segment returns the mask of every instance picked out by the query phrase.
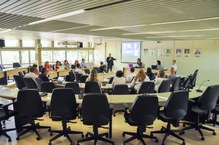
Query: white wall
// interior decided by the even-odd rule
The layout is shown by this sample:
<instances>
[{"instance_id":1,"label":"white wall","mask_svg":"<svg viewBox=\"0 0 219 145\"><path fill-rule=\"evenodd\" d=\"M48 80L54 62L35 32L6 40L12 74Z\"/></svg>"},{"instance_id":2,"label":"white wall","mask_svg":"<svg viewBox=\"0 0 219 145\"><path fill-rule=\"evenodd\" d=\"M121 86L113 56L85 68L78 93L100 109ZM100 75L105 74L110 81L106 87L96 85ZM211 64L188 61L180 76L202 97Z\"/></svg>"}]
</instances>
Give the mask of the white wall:
<instances>
[{"instance_id":1,"label":"white wall","mask_svg":"<svg viewBox=\"0 0 219 145\"><path fill-rule=\"evenodd\" d=\"M219 72L219 40L189 40L187 41L160 41L162 42L158 43L155 41L143 41L142 44L142 51L141 56L142 60L146 66L150 66L155 63L157 59L160 59L165 67L165 68L169 68L171 64L172 59L176 59L178 67L177 74L184 75L188 75L194 72L195 69L199 69L198 79L198 83L199 83L206 79L208 79L211 81L207 84L219 84L219 76L217 75ZM118 60L115 61L114 71L118 70L128 66L128 63L121 63L121 41L107 41L105 47L98 48L96 49L95 47L95 55L101 56L101 60L102 58L105 62L105 59L108 55L108 53L111 53L113 57L114 57ZM188 48L190 49L190 56L188 57L184 57L182 53L182 57L176 57L175 54L175 48L179 48L183 49ZM158 49L167 49L167 48L171 49L171 55L169 56L164 56L158 57ZM155 55L153 56L144 55L144 54L143 50L147 48L154 48L155 50ZM199 57L194 57L194 52L195 48L200 48L201 50L201 56Z\"/></svg>"}]
</instances>

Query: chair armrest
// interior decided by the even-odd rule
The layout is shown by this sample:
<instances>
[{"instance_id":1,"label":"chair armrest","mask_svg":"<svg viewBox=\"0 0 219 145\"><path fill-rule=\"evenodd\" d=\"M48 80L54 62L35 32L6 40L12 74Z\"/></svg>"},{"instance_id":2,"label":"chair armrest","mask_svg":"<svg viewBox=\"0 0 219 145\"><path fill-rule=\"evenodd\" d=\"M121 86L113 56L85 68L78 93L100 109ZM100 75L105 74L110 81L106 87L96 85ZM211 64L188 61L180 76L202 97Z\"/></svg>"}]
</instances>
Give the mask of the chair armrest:
<instances>
[{"instance_id":1,"label":"chair armrest","mask_svg":"<svg viewBox=\"0 0 219 145\"><path fill-rule=\"evenodd\" d=\"M3 108L6 116L10 115L9 114L9 109L8 108L9 106L15 104L13 103L8 103L10 104L2 105L1 108Z\"/></svg>"},{"instance_id":2,"label":"chair armrest","mask_svg":"<svg viewBox=\"0 0 219 145\"><path fill-rule=\"evenodd\" d=\"M123 103L123 106L126 114L129 114L131 111L131 105L130 107L127 103Z\"/></svg>"}]
</instances>

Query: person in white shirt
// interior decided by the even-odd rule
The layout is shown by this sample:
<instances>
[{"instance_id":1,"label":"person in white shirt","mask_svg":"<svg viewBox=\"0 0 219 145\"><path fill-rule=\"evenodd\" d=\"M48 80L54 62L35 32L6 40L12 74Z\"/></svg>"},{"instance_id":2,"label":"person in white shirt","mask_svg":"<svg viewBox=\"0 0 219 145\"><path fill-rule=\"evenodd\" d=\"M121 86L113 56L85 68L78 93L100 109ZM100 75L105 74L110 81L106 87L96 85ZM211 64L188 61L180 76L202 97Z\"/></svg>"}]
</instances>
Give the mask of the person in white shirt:
<instances>
[{"instance_id":1,"label":"person in white shirt","mask_svg":"<svg viewBox=\"0 0 219 145\"><path fill-rule=\"evenodd\" d=\"M131 83L131 82L136 75L135 70L135 68L133 67L131 67L130 70L131 73L126 77L126 83Z\"/></svg>"},{"instance_id":2,"label":"person in white shirt","mask_svg":"<svg viewBox=\"0 0 219 145\"><path fill-rule=\"evenodd\" d=\"M174 68L175 72L177 71L177 67L176 60L172 60L172 67Z\"/></svg>"},{"instance_id":3,"label":"person in white shirt","mask_svg":"<svg viewBox=\"0 0 219 145\"><path fill-rule=\"evenodd\" d=\"M38 78L38 74L37 76L38 73L38 70L34 67L31 67L30 70L30 72L25 75L24 78L32 78L35 82L36 78Z\"/></svg>"},{"instance_id":4,"label":"person in white shirt","mask_svg":"<svg viewBox=\"0 0 219 145\"><path fill-rule=\"evenodd\" d=\"M86 74L81 68L79 62L76 66L75 72L79 73L80 74L85 75Z\"/></svg>"},{"instance_id":5,"label":"person in white shirt","mask_svg":"<svg viewBox=\"0 0 219 145\"><path fill-rule=\"evenodd\" d=\"M165 73L166 72L162 69L158 71L158 73L157 78L156 78L154 83L155 85L155 90L157 93L160 86L164 79L165 80L166 80L165 76L166 78Z\"/></svg>"},{"instance_id":6,"label":"person in white shirt","mask_svg":"<svg viewBox=\"0 0 219 145\"><path fill-rule=\"evenodd\" d=\"M138 92L143 82L148 81L150 81L149 77L148 77L143 69L140 69L135 77L132 81L130 85L132 89L133 88L138 94Z\"/></svg>"},{"instance_id":7,"label":"person in white shirt","mask_svg":"<svg viewBox=\"0 0 219 145\"><path fill-rule=\"evenodd\" d=\"M123 77L123 72L120 70L116 72L116 77L114 77L112 84L113 89L115 85L120 84L125 84L126 83L126 79Z\"/></svg>"}]
</instances>

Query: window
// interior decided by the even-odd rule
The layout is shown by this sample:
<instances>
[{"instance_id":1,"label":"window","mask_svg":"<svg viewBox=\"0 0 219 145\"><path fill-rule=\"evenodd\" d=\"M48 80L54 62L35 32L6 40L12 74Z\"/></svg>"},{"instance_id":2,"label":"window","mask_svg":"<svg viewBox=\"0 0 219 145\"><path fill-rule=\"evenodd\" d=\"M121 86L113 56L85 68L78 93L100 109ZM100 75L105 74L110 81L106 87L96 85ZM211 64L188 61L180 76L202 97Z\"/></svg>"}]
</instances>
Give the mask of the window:
<instances>
[{"instance_id":1,"label":"window","mask_svg":"<svg viewBox=\"0 0 219 145\"><path fill-rule=\"evenodd\" d=\"M58 51L53 51L53 62L56 62L57 60L63 62L65 59L65 51L60 51L62 50Z\"/></svg>"},{"instance_id":2,"label":"window","mask_svg":"<svg viewBox=\"0 0 219 145\"><path fill-rule=\"evenodd\" d=\"M42 47L51 47L51 41L43 40L41 40Z\"/></svg>"},{"instance_id":3,"label":"window","mask_svg":"<svg viewBox=\"0 0 219 145\"><path fill-rule=\"evenodd\" d=\"M42 51L42 62L49 61L49 62L53 62L52 57L52 51L48 51L50 50L46 51Z\"/></svg>"},{"instance_id":4,"label":"window","mask_svg":"<svg viewBox=\"0 0 219 145\"><path fill-rule=\"evenodd\" d=\"M76 50L67 50L67 59L69 63L74 63L74 61L78 59L78 51Z\"/></svg>"},{"instance_id":5,"label":"window","mask_svg":"<svg viewBox=\"0 0 219 145\"><path fill-rule=\"evenodd\" d=\"M21 51L21 64L29 64L29 51L27 50L23 51Z\"/></svg>"},{"instance_id":6,"label":"window","mask_svg":"<svg viewBox=\"0 0 219 145\"><path fill-rule=\"evenodd\" d=\"M80 60L82 60L83 57L87 63L88 59L88 51L86 50L81 51L83 50L79 51L78 58Z\"/></svg>"},{"instance_id":7,"label":"window","mask_svg":"<svg viewBox=\"0 0 219 145\"><path fill-rule=\"evenodd\" d=\"M19 41L17 40L5 40L5 46L8 47L19 47Z\"/></svg>"},{"instance_id":8,"label":"window","mask_svg":"<svg viewBox=\"0 0 219 145\"><path fill-rule=\"evenodd\" d=\"M35 41L33 40L23 40L22 42L22 46L25 47L35 47Z\"/></svg>"},{"instance_id":9,"label":"window","mask_svg":"<svg viewBox=\"0 0 219 145\"><path fill-rule=\"evenodd\" d=\"M93 50L89 50L89 62L93 62L94 60L93 59L94 55L94 51Z\"/></svg>"},{"instance_id":10,"label":"window","mask_svg":"<svg viewBox=\"0 0 219 145\"><path fill-rule=\"evenodd\" d=\"M2 63L5 67L9 66L13 66L11 65L15 62L19 62L19 51L1 51L2 57Z\"/></svg>"},{"instance_id":11,"label":"window","mask_svg":"<svg viewBox=\"0 0 219 145\"><path fill-rule=\"evenodd\" d=\"M30 62L31 64L36 63L36 54L35 50L30 50Z\"/></svg>"}]
</instances>

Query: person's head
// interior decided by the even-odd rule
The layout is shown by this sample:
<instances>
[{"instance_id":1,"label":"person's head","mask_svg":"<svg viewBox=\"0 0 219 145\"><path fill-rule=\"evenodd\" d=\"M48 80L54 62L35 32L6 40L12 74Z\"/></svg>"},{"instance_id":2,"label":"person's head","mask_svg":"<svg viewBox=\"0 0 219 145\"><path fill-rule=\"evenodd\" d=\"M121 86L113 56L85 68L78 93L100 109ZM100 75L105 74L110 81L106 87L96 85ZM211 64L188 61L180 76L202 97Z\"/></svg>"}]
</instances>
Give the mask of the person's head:
<instances>
[{"instance_id":1,"label":"person's head","mask_svg":"<svg viewBox=\"0 0 219 145\"><path fill-rule=\"evenodd\" d=\"M47 75L48 73L48 72L47 68L42 68L41 72L43 75Z\"/></svg>"},{"instance_id":2,"label":"person's head","mask_svg":"<svg viewBox=\"0 0 219 145\"><path fill-rule=\"evenodd\" d=\"M141 59L139 58L138 57L137 62L141 62Z\"/></svg>"},{"instance_id":3,"label":"person's head","mask_svg":"<svg viewBox=\"0 0 219 145\"><path fill-rule=\"evenodd\" d=\"M119 70L116 72L116 77L120 77L118 78L123 77L123 71Z\"/></svg>"},{"instance_id":4,"label":"person's head","mask_svg":"<svg viewBox=\"0 0 219 145\"><path fill-rule=\"evenodd\" d=\"M56 65L60 65L60 62L58 61L56 61Z\"/></svg>"},{"instance_id":5,"label":"person's head","mask_svg":"<svg viewBox=\"0 0 219 145\"><path fill-rule=\"evenodd\" d=\"M176 60L172 60L172 63L173 65L176 64Z\"/></svg>"},{"instance_id":6,"label":"person's head","mask_svg":"<svg viewBox=\"0 0 219 145\"><path fill-rule=\"evenodd\" d=\"M135 68L133 67L131 67L130 70L131 73L134 73L135 72Z\"/></svg>"},{"instance_id":7,"label":"person's head","mask_svg":"<svg viewBox=\"0 0 219 145\"><path fill-rule=\"evenodd\" d=\"M157 65L161 65L161 61L159 60L157 60Z\"/></svg>"},{"instance_id":8,"label":"person's head","mask_svg":"<svg viewBox=\"0 0 219 145\"><path fill-rule=\"evenodd\" d=\"M147 67L147 74L152 74L152 71L150 67Z\"/></svg>"},{"instance_id":9,"label":"person's head","mask_svg":"<svg viewBox=\"0 0 219 145\"><path fill-rule=\"evenodd\" d=\"M37 64L34 64L31 66L37 68Z\"/></svg>"},{"instance_id":10,"label":"person's head","mask_svg":"<svg viewBox=\"0 0 219 145\"><path fill-rule=\"evenodd\" d=\"M35 67L31 67L30 70L30 72L37 74L38 72L36 68Z\"/></svg>"},{"instance_id":11,"label":"person's head","mask_svg":"<svg viewBox=\"0 0 219 145\"><path fill-rule=\"evenodd\" d=\"M142 69L140 69L137 74L135 78L135 81L139 80L137 81L142 82L145 80L146 76L146 74L144 70Z\"/></svg>"},{"instance_id":12,"label":"person's head","mask_svg":"<svg viewBox=\"0 0 219 145\"><path fill-rule=\"evenodd\" d=\"M104 64L101 60L100 65L102 66Z\"/></svg>"},{"instance_id":13,"label":"person's head","mask_svg":"<svg viewBox=\"0 0 219 145\"><path fill-rule=\"evenodd\" d=\"M45 61L44 66L48 66L49 65L49 61Z\"/></svg>"},{"instance_id":14,"label":"person's head","mask_svg":"<svg viewBox=\"0 0 219 145\"><path fill-rule=\"evenodd\" d=\"M161 78L165 78L165 71L162 69L161 68L158 72L158 77Z\"/></svg>"},{"instance_id":15,"label":"person's head","mask_svg":"<svg viewBox=\"0 0 219 145\"><path fill-rule=\"evenodd\" d=\"M82 58L82 62L85 62L85 60L86 59Z\"/></svg>"},{"instance_id":16,"label":"person's head","mask_svg":"<svg viewBox=\"0 0 219 145\"><path fill-rule=\"evenodd\" d=\"M64 60L64 65L68 65L69 64L67 60Z\"/></svg>"},{"instance_id":17,"label":"person's head","mask_svg":"<svg viewBox=\"0 0 219 145\"><path fill-rule=\"evenodd\" d=\"M111 53L109 53L109 57L111 57Z\"/></svg>"},{"instance_id":18,"label":"person's head","mask_svg":"<svg viewBox=\"0 0 219 145\"><path fill-rule=\"evenodd\" d=\"M80 64L78 62L76 65L77 68L80 68Z\"/></svg>"},{"instance_id":19,"label":"person's head","mask_svg":"<svg viewBox=\"0 0 219 145\"><path fill-rule=\"evenodd\" d=\"M78 60L75 60L75 65L77 65L79 63Z\"/></svg>"},{"instance_id":20,"label":"person's head","mask_svg":"<svg viewBox=\"0 0 219 145\"><path fill-rule=\"evenodd\" d=\"M170 73L171 75L175 74L175 70L174 67L171 67L170 69Z\"/></svg>"},{"instance_id":21,"label":"person's head","mask_svg":"<svg viewBox=\"0 0 219 145\"><path fill-rule=\"evenodd\" d=\"M90 81L98 81L98 74L96 69L92 69L90 76Z\"/></svg>"}]
</instances>

